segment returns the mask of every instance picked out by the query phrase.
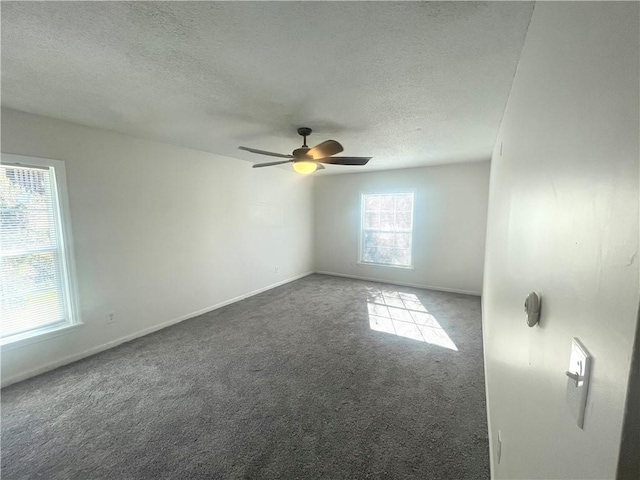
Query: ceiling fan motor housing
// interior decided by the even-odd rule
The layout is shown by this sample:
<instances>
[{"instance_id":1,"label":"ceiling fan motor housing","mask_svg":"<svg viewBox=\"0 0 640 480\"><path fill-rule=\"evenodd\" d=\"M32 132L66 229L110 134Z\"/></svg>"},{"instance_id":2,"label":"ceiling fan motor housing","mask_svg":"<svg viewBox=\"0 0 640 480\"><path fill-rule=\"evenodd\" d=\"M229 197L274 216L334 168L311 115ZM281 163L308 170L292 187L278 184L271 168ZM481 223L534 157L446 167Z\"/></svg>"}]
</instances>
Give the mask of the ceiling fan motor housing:
<instances>
[{"instance_id":1,"label":"ceiling fan motor housing","mask_svg":"<svg viewBox=\"0 0 640 480\"><path fill-rule=\"evenodd\" d=\"M292 155L298 159L312 159L311 157L307 155L307 152L311 149L308 147L300 147L302 148L295 149L292 153Z\"/></svg>"}]
</instances>

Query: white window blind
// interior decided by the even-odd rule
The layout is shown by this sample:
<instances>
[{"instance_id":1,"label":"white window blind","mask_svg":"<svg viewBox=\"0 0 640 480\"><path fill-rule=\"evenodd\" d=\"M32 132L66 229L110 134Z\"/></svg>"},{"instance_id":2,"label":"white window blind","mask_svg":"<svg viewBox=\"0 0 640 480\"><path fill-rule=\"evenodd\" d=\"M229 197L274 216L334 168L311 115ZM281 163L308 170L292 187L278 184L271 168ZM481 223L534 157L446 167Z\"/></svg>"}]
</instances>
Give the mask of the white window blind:
<instances>
[{"instance_id":1,"label":"white window blind","mask_svg":"<svg viewBox=\"0 0 640 480\"><path fill-rule=\"evenodd\" d=\"M412 241L414 192L403 192L402 193L370 194L362 194L362 201L360 262L381 265L404 267L412 267Z\"/></svg>"},{"instance_id":2,"label":"white window blind","mask_svg":"<svg viewBox=\"0 0 640 480\"><path fill-rule=\"evenodd\" d=\"M55 168L51 166L30 166L1 164L0 170L0 333L3 339L20 334L73 323L64 237L59 207Z\"/></svg>"}]
</instances>

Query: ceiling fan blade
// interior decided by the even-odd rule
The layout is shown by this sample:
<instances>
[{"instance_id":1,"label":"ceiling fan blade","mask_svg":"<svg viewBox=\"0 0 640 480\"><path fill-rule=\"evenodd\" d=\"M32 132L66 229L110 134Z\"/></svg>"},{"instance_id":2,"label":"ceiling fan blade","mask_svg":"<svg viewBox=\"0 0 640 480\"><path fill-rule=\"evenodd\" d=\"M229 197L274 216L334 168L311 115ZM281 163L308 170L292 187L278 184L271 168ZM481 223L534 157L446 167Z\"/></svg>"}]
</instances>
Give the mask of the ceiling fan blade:
<instances>
[{"instance_id":1,"label":"ceiling fan blade","mask_svg":"<svg viewBox=\"0 0 640 480\"><path fill-rule=\"evenodd\" d=\"M343 151L342 145L338 142L334 140L328 140L321 143L310 149L306 154L309 155L315 159L318 159L332 156Z\"/></svg>"},{"instance_id":2,"label":"ceiling fan blade","mask_svg":"<svg viewBox=\"0 0 640 480\"><path fill-rule=\"evenodd\" d=\"M256 168L265 167L283 164L292 162L294 160L285 160L283 161L271 162L258 164L254 164L252 167L252 168Z\"/></svg>"},{"instance_id":3,"label":"ceiling fan blade","mask_svg":"<svg viewBox=\"0 0 640 480\"><path fill-rule=\"evenodd\" d=\"M271 152L261 150L242 146L240 146L239 149L253 153L283 158L295 158L291 155L289 155Z\"/></svg>"},{"instance_id":4,"label":"ceiling fan blade","mask_svg":"<svg viewBox=\"0 0 640 480\"><path fill-rule=\"evenodd\" d=\"M315 160L318 162L327 164L342 165L347 165L362 166L367 164L372 157L330 157L326 158L322 158Z\"/></svg>"}]
</instances>

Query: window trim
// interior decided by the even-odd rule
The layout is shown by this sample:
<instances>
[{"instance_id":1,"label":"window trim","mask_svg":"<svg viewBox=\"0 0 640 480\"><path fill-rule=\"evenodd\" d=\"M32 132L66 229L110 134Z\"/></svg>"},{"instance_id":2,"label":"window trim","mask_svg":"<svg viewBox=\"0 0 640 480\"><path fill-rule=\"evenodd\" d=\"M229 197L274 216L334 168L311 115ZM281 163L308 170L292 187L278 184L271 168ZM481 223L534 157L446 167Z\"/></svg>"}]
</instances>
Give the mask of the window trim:
<instances>
[{"instance_id":1,"label":"window trim","mask_svg":"<svg viewBox=\"0 0 640 480\"><path fill-rule=\"evenodd\" d=\"M359 212L360 220L358 236L358 249L356 263L357 265L390 268L404 270L414 270L414 243L415 221L415 208L417 201L417 190L414 186L409 188L405 188L378 190L368 190L360 192L360 205ZM385 264L370 262L366 262L362 260L363 250L364 228L364 203L365 195L387 195L406 194L410 192L413 196L413 202L411 216L411 246L410 250L411 256L411 262L409 266Z\"/></svg>"},{"instance_id":2,"label":"window trim","mask_svg":"<svg viewBox=\"0 0 640 480\"><path fill-rule=\"evenodd\" d=\"M54 195L52 195L54 215L54 221L59 228L58 249L61 253L61 262L64 300L69 316L66 322L47 325L24 332L17 333L0 339L0 346L5 350L47 339L72 331L83 324L80 314L79 298L72 231L65 166L63 161L39 157L35 157L4 153L0 155L0 164L35 168L42 167L52 167Z\"/></svg>"}]
</instances>

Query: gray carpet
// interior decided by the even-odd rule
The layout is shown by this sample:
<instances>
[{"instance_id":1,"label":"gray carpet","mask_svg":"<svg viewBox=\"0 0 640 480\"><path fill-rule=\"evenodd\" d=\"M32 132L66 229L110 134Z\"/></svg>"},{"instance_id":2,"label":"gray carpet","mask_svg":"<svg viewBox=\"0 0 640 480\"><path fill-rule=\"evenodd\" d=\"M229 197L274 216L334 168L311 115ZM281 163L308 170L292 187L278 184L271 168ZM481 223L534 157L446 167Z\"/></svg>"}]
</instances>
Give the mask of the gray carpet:
<instances>
[{"instance_id":1,"label":"gray carpet","mask_svg":"<svg viewBox=\"0 0 640 480\"><path fill-rule=\"evenodd\" d=\"M480 298L317 275L313 275L9 387L2 391L2 478L89 479L211 478L436 479L489 479L482 352Z\"/></svg>"}]
</instances>

